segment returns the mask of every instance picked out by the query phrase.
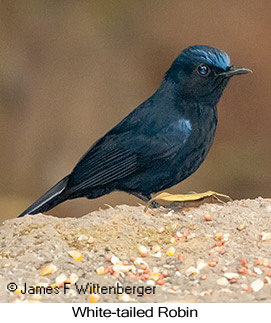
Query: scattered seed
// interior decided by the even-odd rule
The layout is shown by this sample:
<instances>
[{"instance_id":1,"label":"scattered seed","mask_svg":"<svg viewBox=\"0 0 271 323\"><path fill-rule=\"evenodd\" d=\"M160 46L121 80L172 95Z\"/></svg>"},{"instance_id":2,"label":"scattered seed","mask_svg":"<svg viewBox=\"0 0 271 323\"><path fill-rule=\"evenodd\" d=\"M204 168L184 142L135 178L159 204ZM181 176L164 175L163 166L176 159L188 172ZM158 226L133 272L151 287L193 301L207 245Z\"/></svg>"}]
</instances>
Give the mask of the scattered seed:
<instances>
[{"instance_id":1,"label":"scattered seed","mask_svg":"<svg viewBox=\"0 0 271 323\"><path fill-rule=\"evenodd\" d=\"M204 260L199 258L196 263L197 264L197 268L199 271L204 268L208 266L208 264L204 262Z\"/></svg>"},{"instance_id":2,"label":"scattered seed","mask_svg":"<svg viewBox=\"0 0 271 323\"><path fill-rule=\"evenodd\" d=\"M110 273L112 275L114 273L113 268L112 266L105 266L104 269L104 273Z\"/></svg>"},{"instance_id":3,"label":"scattered seed","mask_svg":"<svg viewBox=\"0 0 271 323\"><path fill-rule=\"evenodd\" d=\"M152 257L155 257L160 258L162 255L161 251L159 251L157 252L153 254L152 253Z\"/></svg>"},{"instance_id":4,"label":"scattered seed","mask_svg":"<svg viewBox=\"0 0 271 323\"><path fill-rule=\"evenodd\" d=\"M257 267L254 267L254 272L257 274L261 275L263 273L261 269Z\"/></svg>"},{"instance_id":5,"label":"scattered seed","mask_svg":"<svg viewBox=\"0 0 271 323\"><path fill-rule=\"evenodd\" d=\"M229 233L225 233L223 236L224 241L228 241L230 234Z\"/></svg>"},{"instance_id":6,"label":"scattered seed","mask_svg":"<svg viewBox=\"0 0 271 323\"><path fill-rule=\"evenodd\" d=\"M210 288L209 290L203 291L198 295L202 296L210 296L212 294L212 290Z\"/></svg>"},{"instance_id":7,"label":"scattered seed","mask_svg":"<svg viewBox=\"0 0 271 323\"><path fill-rule=\"evenodd\" d=\"M152 271L156 273L159 273L159 268L157 267L153 267L153 270Z\"/></svg>"},{"instance_id":8,"label":"scattered seed","mask_svg":"<svg viewBox=\"0 0 271 323\"><path fill-rule=\"evenodd\" d=\"M206 214L205 216L204 214L204 220L207 221L212 221L212 216L210 214Z\"/></svg>"},{"instance_id":9,"label":"scattered seed","mask_svg":"<svg viewBox=\"0 0 271 323\"><path fill-rule=\"evenodd\" d=\"M147 285L151 285L151 286L155 285L155 281L153 280L147 280L146 283Z\"/></svg>"},{"instance_id":10,"label":"scattered seed","mask_svg":"<svg viewBox=\"0 0 271 323\"><path fill-rule=\"evenodd\" d=\"M254 292L258 292L260 290L264 287L264 284L262 280L260 279L258 279L254 281L250 286Z\"/></svg>"},{"instance_id":11,"label":"scattered seed","mask_svg":"<svg viewBox=\"0 0 271 323\"><path fill-rule=\"evenodd\" d=\"M148 251L146 247L141 245L140 247L139 245L138 252L140 253L141 257L146 257L148 255Z\"/></svg>"},{"instance_id":12,"label":"scattered seed","mask_svg":"<svg viewBox=\"0 0 271 323\"><path fill-rule=\"evenodd\" d=\"M165 278L169 277L168 276L168 271L166 269L162 272L162 276Z\"/></svg>"},{"instance_id":13,"label":"scattered seed","mask_svg":"<svg viewBox=\"0 0 271 323\"><path fill-rule=\"evenodd\" d=\"M138 266L140 266L142 264L146 264L141 257L137 257L134 261L134 264Z\"/></svg>"},{"instance_id":14,"label":"scattered seed","mask_svg":"<svg viewBox=\"0 0 271 323\"><path fill-rule=\"evenodd\" d=\"M224 255L226 251L224 247L222 247L219 252L219 254Z\"/></svg>"},{"instance_id":15,"label":"scattered seed","mask_svg":"<svg viewBox=\"0 0 271 323\"><path fill-rule=\"evenodd\" d=\"M224 277L225 277L230 280L233 278L237 279L239 276L239 274L237 273L227 273L227 271L224 275Z\"/></svg>"},{"instance_id":16,"label":"scattered seed","mask_svg":"<svg viewBox=\"0 0 271 323\"><path fill-rule=\"evenodd\" d=\"M114 255L111 257L111 262L113 265L118 264L122 264L122 263L119 258Z\"/></svg>"},{"instance_id":17,"label":"scattered seed","mask_svg":"<svg viewBox=\"0 0 271 323\"><path fill-rule=\"evenodd\" d=\"M224 277L222 277L217 280L217 284L221 286L227 286L229 284L228 280Z\"/></svg>"},{"instance_id":18,"label":"scattered seed","mask_svg":"<svg viewBox=\"0 0 271 323\"><path fill-rule=\"evenodd\" d=\"M165 227L161 226L163 227L161 227L156 231L159 233L163 233L165 231Z\"/></svg>"},{"instance_id":19,"label":"scattered seed","mask_svg":"<svg viewBox=\"0 0 271 323\"><path fill-rule=\"evenodd\" d=\"M207 275L206 274L202 274L200 277L201 280L206 280L207 279Z\"/></svg>"},{"instance_id":20,"label":"scattered seed","mask_svg":"<svg viewBox=\"0 0 271 323\"><path fill-rule=\"evenodd\" d=\"M75 282L77 282L79 278L77 274L73 273L72 273L69 278L69 279L71 283L71 284L75 284Z\"/></svg>"},{"instance_id":21,"label":"scattered seed","mask_svg":"<svg viewBox=\"0 0 271 323\"><path fill-rule=\"evenodd\" d=\"M190 267L186 270L186 275L189 276L193 274L194 275L199 274L199 270L196 268L192 266Z\"/></svg>"},{"instance_id":22,"label":"scattered seed","mask_svg":"<svg viewBox=\"0 0 271 323\"><path fill-rule=\"evenodd\" d=\"M13 292L18 295L22 294L22 292L23 286L22 288L20 287L18 288Z\"/></svg>"},{"instance_id":23,"label":"scattered seed","mask_svg":"<svg viewBox=\"0 0 271 323\"><path fill-rule=\"evenodd\" d=\"M252 288L248 285L246 284L242 284L241 286L243 290L244 291L248 292L252 292Z\"/></svg>"},{"instance_id":24,"label":"scattered seed","mask_svg":"<svg viewBox=\"0 0 271 323\"><path fill-rule=\"evenodd\" d=\"M51 274L57 271L57 267L55 265L51 264L45 267L41 270L40 275L43 276L50 274Z\"/></svg>"},{"instance_id":25,"label":"scattered seed","mask_svg":"<svg viewBox=\"0 0 271 323\"><path fill-rule=\"evenodd\" d=\"M262 260L258 259L254 261L254 264L257 265L263 265L265 267L270 267L269 261L266 259L260 259Z\"/></svg>"},{"instance_id":26,"label":"scattered seed","mask_svg":"<svg viewBox=\"0 0 271 323\"><path fill-rule=\"evenodd\" d=\"M262 241L266 241L271 240L271 232L262 232L260 235Z\"/></svg>"},{"instance_id":27,"label":"scattered seed","mask_svg":"<svg viewBox=\"0 0 271 323\"><path fill-rule=\"evenodd\" d=\"M205 237L208 238L213 238L213 236L209 234L205 234Z\"/></svg>"},{"instance_id":28,"label":"scattered seed","mask_svg":"<svg viewBox=\"0 0 271 323\"><path fill-rule=\"evenodd\" d=\"M88 240L88 236L84 235L80 235L78 239L79 240L77 241Z\"/></svg>"},{"instance_id":29,"label":"scattered seed","mask_svg":"<svg viewBox=\"0 0 271 323\"><path fill-rule=\"evenodd\" d=\"M181 273L178 271L175 272L176 276L181 277Z\"/></svg>"},{"instance_id":30,"label":"scattered seed","mask_svg":"<svg viewBox=\"0 0 271 323\"><path fill-rule=\"evenodd\" d=\"M165 216L172 216L174 212L172 209L171 211L170 211L166 214L163 215Z\"/></svg>"},{"instance_id":31,"label":"scattered seed","mask_svg":"<svg viewBox=\"0 0 271 323\"><path fill-rule=\"evenodd\" d=\"M160 273L153 273L151 277L151 279L155 280L153 281L158 281L160 278Z\"/></svg>"},{"instance_id":32,"label":"scattered seed","mask_svg":"<svg viewBox=\"0 0 271 323\"><path fill-rule=\"evenodd\" d=\"M95 237L94 239L91 235L88 240L88 243L94 243L95 241Z\"/></svg>"},{"instance_id":33,"label":"scattered seed","mask_svg":"<svg viewBox=\"0 0 271 323\"><path fill-rule=\"evenodd\" d=\"M165 283L166 282L162 279L160 279L155 283L158 285L164 285Z\"/></svg>"},{"instance_id":34,"label":"scattered seed","mask_svg":"<svg viewBox=\"0 0 271 323\"><path fill-rule=\"evenodd\" d=\"M236 278L232 278L228 281L232 284L233 284L237 282L237 279Z\"/></svg>"},{"instance_id":35,"label":"scattered seed","mask_svg":"<svg viewBox=\"0 0 271 323\"><path fill-rule=\"evenodd\" d=\"M248 267L247 260L245 258L241 258L240 261L242 266L248 269Z\"/></svg>"},{"instance_id":36,"label":"scattered seed","mask_svg":"<svg viewBox=\"0 0 271 323\"><path fill-rule=\"evenodd\" d=\"M126 273L131 270L133 270L131 269L135 266L123 265L117 264L112 266L114 267L112 268L114 272L119 272Z\"/></svg>"},{"instance_id":37,"label":"scattered seed","mask_svg":"<svg viewBox=\"0 0 271 323\"><path fill-rule=\"evenodd\" d=\"M185 258L186 257L182 254L179 254L177 258L179 261L183 261Z\"/></svg>"},{"instance_id":38,"label":"scattered seed","mask_svg":"<svg viewBox=\"0 0 271 323\"><path fill-rule=\"evenodd\" d=\"M70 250L72 251L68 251L68 254L72 257L77 261L81 261L82 259L82 255L79 251L75 250Z\"/></svg>"},{"instance_id":39,"label":"scattered seed","mask_svg":"<svg viewBox=\"0 0 271 323\"><path fill-rule=\"evenodd\" d=\"M240 231L244 230L245 226L244 222L243 224L240 224L237 228L238 231Z\"/></svg>"},{"instance_id":40,"label":"scattered seed","mask_svg":"<svg viewBox=\"0 0 271 323\"><path fill-rule=\"evenodd\" d=\"M123 294L119 296L119 300L123 302L129 302L131 298L130 295L127 294Z\"/></svg>"},{"instance_id":41,"label":"scattered seed","mask_svg":"<svg viewBox=\"0 0 271 323\"><path fill-rule=\"evenodd\" d=\"M98 294L91 294L89 297L89 301L90 303L94 303L98 302L99 298L100 298Z\"/></svg>"},{"instance_id":42,"label":"scattered seed","mask_svg":"<svg viewBox=\"0 0 271 323\"><path fill-rule=\"evenodd\" d=\"M60 274L62 275L57 276L55 280L58 285L63 283L67 280L67 276L64 274Z\"/></svg>"},{"instance_id":43,"label":"scattered seed","mask_svg":"<svg viewBox=\"0 0 271 323\"><path fill-rule=\"evenodd\" d=\"M111 262L111 258L113 258L109 255L106 256L106 261L109 262Z\"/></svg>"},{"instance_id":44,"label":"scattered seed","mask_svg":"<svg viewBox=\"0 0 271 323\"><path fill-rule=\"evenodd\" d=\"M224 241L226 240L222 239L220 240L215 243L215 247L220 247L226 242Z\"/></svg>"},{"instance_id":45,"label":"scattered seed","mask_svg":"<svg viewBox=\"0 0 271 323\"><path fill-rule=\"evenodd\" d=\"M167 251L167 255L171 256L175 254L175 248L174 247L170 247Z\"/></svg>"},{"instance_id":46,"label":"scattered seed","mask_svg":"<svg viewBox=\"0 0 271 323\"><path fill-rule=\"evenodd\" d=\"M152 247L152 251L155 253L159 252L160 250L161 252L161 247L159 245L155 245Z\"/></svg>"},{"instance_id":47,"label":"scattered seed","mask_svg":"<svg viewBox=\"0 0 271 323\"><path fill-rule=\"evenodd\" d=\"M248 269L244 268L240 268L238 271L238 273L245 275L251 275L251 273Z\"/></svg>"},{"instance_id":48,"label":"scattered seed","mask_svg":"<svg viewBox=\"0 0 271 323\"><path fill-rule=\"evenodd\" d=\"M97 267L96 271L99 275L107 273L105 271L105 268L102 266L98 268Z\"/></svg>"},{"instance_id":49,"label":"scattered seed","mask_svg":"<svg viewBox=\"0 0 271 323\"><path fill-rule=\"evenodd\" d=\"M34 294L33 296L32 294L32 299L36 301L41 301L42 297L42 296L38 294Z\"/></svg>"},{"instance_id":50,"label":"scattered seed","mask_svg":"<svg viewBox=\"0 0 271 323\"><path fill-rule=\"evenodd\" d=\"M178 230L175 234L177 238L181 238L182 236L182 235Z\"/></svg>"}]
</instances>

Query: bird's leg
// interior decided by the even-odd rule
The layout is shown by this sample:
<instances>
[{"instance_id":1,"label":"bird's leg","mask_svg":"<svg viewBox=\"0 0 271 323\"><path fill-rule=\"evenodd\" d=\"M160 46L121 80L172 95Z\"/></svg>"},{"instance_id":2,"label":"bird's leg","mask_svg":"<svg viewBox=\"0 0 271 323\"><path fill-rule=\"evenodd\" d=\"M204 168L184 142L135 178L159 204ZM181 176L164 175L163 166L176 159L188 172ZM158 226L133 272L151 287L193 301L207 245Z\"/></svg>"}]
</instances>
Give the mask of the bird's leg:
<instances>
[{"instance_id":1,"label":"bird's leg","mask_svg":"<svg viewBox=\"0 0 271 323\"><path fill-rule=\"evenodd\" d=\"M144 202L148 202L147 203L152 199L150 193L149 195L145 195L141 193L137 192L132 192L131 194L144 201ZM159 208L161 206L158 202L154 201L152 201L151 204L152 207L155 208Z\"/></svg>"},{"instance_id":2,"label":"bird's leg","mask_svg":"<svg viewBox=\"0 0 271 323\"><path fill-rule=\"evenodd\" d=\"M131 194L144 201L144 202L148 202L151 198L151 195L145 195L141 193L137 192L131 192Z\"/></svg>"}]
</instances>

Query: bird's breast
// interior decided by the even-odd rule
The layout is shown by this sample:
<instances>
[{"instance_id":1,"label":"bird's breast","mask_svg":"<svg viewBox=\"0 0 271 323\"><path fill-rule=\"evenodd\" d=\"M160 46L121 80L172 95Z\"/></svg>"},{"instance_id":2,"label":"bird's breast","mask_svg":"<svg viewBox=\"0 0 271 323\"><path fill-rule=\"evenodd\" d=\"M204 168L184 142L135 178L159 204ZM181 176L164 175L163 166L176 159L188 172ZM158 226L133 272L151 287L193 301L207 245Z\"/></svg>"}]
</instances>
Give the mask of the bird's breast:
<instances>
[{"instance_id":1,"label":"bird's breast","mask_svg":"<svg viewBox=\"0 0 271 323\"><path fill-rule=\"evenodd\" d=\"M161 132L160 132L165 140L166 140L173 146L177 144L185 144L185 143L189 138L193 130L191 121L187 118L177 118L179 119L173 121L166 126L168 127L163 128Z\"/></svg>"},{"instance_id":2,"label":"bird's breast","mask_svg":"<svg viewBox=\"0 0 271 323\"><path fill-rule=\"evenodd\" d=\"M211 107L205 108L205 107L200 110L195 112L197 113L192 113L190 120L189 118L190 123L188 129L192 129L189 132L187 129L188 136L184 145L180 149L177 156L180 168L179 169L179 179L181 180L187 177L196 171L201 164L205 159L212 145L214 138L216 129L217 121L216 107Z\"/></svg>"}]
</instances>

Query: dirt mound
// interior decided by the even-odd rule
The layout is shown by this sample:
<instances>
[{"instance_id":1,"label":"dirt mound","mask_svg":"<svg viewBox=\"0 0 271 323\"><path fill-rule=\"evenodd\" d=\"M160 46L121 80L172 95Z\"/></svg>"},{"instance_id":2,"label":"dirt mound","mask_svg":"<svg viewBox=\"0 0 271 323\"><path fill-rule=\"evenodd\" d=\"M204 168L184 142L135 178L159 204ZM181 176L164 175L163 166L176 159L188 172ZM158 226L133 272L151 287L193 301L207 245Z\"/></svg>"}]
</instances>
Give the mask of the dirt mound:
<instances>
[{"instance_id":1,"label":"dirt mound","mask_svg":"<svg viewBox=\"0 0 271 323\"><path fill-rule=\"evenodd\" d=\"M131 207L124 205L94 212L80 218L58 218L41 214L6 221L0 228L0 302L30 301L53 302L117 302L121 301L142 302L232 302L271 301L271 199L258 198L254 200L243 200L219 204L204 204L197 208L170 209L166 208L151 209L145 214L143 206Z\"/></svg>"}]
</instances>

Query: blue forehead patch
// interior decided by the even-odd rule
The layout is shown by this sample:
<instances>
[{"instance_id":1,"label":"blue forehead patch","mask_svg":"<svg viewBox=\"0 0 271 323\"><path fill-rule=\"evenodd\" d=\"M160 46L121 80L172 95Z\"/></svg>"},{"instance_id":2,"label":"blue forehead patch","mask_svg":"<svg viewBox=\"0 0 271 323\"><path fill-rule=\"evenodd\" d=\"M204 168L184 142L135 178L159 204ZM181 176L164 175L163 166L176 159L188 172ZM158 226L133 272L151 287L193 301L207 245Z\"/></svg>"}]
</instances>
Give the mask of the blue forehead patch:
<instances>
[{"instance_id":1,"label":"blue forehead patch","mask_svg":"<svg viewBox=\"0 0 271 323\"><path fill-rule=\"evenodd\" d=\"M200 45L195 45L197 46L193 46L189 47L182 52L180 56L187 59L193 60L197 60L202 61L222 69L225 69L230 66L230 59L228 55L224 52L218 49L213 47Z\"/></svg>"}]
</instances>

